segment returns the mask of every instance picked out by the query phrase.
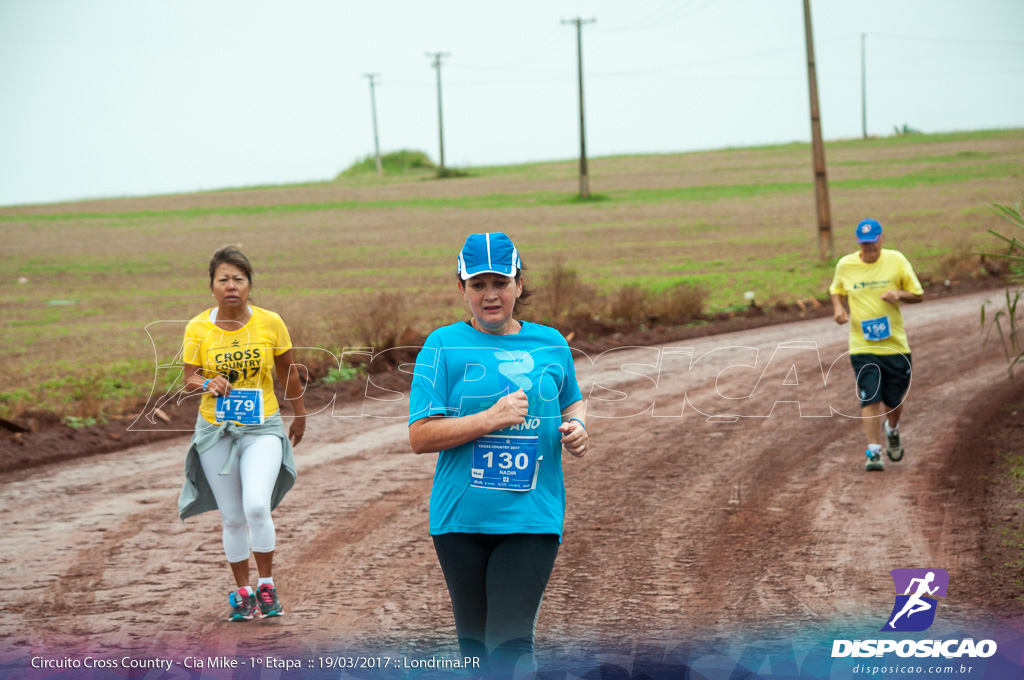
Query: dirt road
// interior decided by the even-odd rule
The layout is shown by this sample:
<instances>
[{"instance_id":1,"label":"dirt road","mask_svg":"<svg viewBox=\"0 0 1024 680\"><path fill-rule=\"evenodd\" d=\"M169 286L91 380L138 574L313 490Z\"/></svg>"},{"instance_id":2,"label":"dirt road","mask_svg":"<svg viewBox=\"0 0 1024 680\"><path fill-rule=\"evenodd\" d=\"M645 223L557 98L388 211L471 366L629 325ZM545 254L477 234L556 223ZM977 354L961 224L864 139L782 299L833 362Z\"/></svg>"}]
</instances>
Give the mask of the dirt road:
<instances>
[{"instance_id":1,"label":"dirt road","mask_svg":"<svg viewBox=\"0 0 1024 680\"><path fill-rule=\"evenodd\" d=\"M905 307L915 367L904 429L907 457L882 473L865 473L861 423L838 413L858 413L846 349L846 329L822 319L677 343L673 354L651 349L614 350L592 365L577 361L581 388L596 383L590 412L607 416L591 425L594 450L582 461L564 457L568 506L564 541L538 622L539 654L575 640L662 640L752 627L779 630L870 621L876 631L892 604L891 568L940 567L949 570L952 584L978 568L978 513L953 502L958 471L951 444L968 412L991 387L1005 380L1005 368L994 348L982 354L976 327L982 294ZM428 536L427 509L435 456L410 454L403 419L313 417L298 452L299 482L275 514L278 531L277 581L288 615L279 621L227 624L225 594L230 586L216 512L182 523L175 516L186 438L7 475L0 484L0 568L4 585L0 622L0 647L7 658L40 650L87 650L96 655L138 651L183 655L203 649L225 653L295 653L346 645L397 650L454 650L454 629L441 574ZM942 620L953 626L977 614L972 596L962 586L943 608Z\"/></svg>"}]
</instances>

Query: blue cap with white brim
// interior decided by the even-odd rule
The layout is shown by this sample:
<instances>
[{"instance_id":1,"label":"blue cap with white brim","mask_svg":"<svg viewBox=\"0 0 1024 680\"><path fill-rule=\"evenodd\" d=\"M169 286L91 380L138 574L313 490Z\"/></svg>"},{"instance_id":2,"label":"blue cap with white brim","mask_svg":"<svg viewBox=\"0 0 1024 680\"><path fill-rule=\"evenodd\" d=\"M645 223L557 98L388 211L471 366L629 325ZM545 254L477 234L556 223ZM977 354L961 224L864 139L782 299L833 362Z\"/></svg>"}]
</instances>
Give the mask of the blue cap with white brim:
<instances>
[{"instance_id":1,"label":"blue cap with white brim","mask_svg":"<svg viewBox=\"0 0 1024 680\"><path fill-rule=\"evenodd\" d=\"M463 281L483 273L493 273L514 278L521 267L521 261L517 250L509 237L500 231L491 233L472 234L467 238L458 258L458 274Z\"/></svg>"}]
</instances>

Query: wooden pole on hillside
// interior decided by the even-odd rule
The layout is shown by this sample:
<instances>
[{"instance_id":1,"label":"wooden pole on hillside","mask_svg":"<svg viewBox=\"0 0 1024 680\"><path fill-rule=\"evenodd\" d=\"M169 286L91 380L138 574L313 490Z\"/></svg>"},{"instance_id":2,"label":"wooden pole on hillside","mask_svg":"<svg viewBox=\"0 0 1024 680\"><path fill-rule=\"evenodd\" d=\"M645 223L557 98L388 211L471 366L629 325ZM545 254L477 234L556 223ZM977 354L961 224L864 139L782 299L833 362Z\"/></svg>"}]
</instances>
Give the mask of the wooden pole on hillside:
<instances>
[{"instance_id":1,"label":"wooden pole on hillside","mask_svg":"<svg viewBox=\"0 0 1024 680\"><path fill-rule=\"evenodd\" d=\"M578 82L579 113L580 125L580 154L579 177L579 197L588 199L590 195L586 152L584 110L582 54L582 24L595 23L596 19L584 20L578 17L570 20L562 20L561 24L574 24L577 29Z\"/></svg>"},{"instance_id":2,"label":"wooden pole on hillside","mask_svg":"<svg viewBox=\"0 0 1024 680\"><path fill-rule=\"evenodd\" d=\"M812 137L812 151L819 238L819 253L822 260L832 258L833 244L825 158L822 136L816 77L810 6L810 0L803 0L809 84Z\"/></svg>"},{"instance_id":3,"label":"wooden pole on hillside","mask_svg":"<svg viewBox=\"0 0 1024 680\"><path fill-rule=\"evenodd\" d=\"M371 107L373 122L376 166L378 177L382 179L383 173L379 142L377 120L375 101L375 93L374 89L375 83L375 79L380 74L364 74L364 77L368 78L370 87L371 101Z\"/></svg>"},{"instance_id":4,"label":"wooden pole on hillside","mask_svg":"<svg viewBox=\"0 0 1024 680\"><path fill-rule=\"evenodd\" d=\"M862 136L865 141L868 137L866 121L866 40L866 34L861 34L861 69L862 101Z\"/></svg>"},{"instance_id":5,"label":"wooden pole on hillside","mask_svg":"<svg viewBox=\"0 0 1024 680\"><path fill-rule=\"evenodd\" d=\"M445 169L444 143L443 128L442 99L441 76L441 60L449 56L451 53L434 52L436 53L427 53L427 57L432 57L433 61L432 66L436 69L438 115L439 135L439 153L440 165L439 167L442 174Z\"/></svg>"}]
</instances>

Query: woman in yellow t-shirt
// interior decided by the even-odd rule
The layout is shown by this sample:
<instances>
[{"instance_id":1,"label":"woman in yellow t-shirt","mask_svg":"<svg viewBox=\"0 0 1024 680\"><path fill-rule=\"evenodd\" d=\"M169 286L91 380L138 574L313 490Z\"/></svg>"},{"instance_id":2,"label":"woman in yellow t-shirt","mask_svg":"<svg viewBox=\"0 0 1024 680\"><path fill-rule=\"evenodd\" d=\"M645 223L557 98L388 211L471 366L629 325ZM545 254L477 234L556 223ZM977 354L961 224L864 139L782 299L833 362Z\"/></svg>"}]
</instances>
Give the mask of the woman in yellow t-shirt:
<instances>
[{"instance_id":1,"label":"woman in yellow t-shirt","mask_svg":"<svg viewBox=\"0 0 1024 680\"><path fill-rule=\"evenodd\" d=\"M184 518L218 508L223 521L223 545L237 587L229 595L230 621L250 621L254 616L279 617L284 613L271 575L276 538L271 512L293 484L296 475L292 447L301 441L305 428L304 388L292 356L292 346L286 326L278 314L249 304L254 271L245 255L229 245L214 252L209 264L210 288L218 305L195 316L186 327L182 356L186 391L203 393L195 431L186 456L186 481L179 500L179 517ZM285 400L293 406L294 415L287 436L273 389L273 367L285 386ZM259 579L255 591L250 584L250 549L255 558Z\"/></svg>"}]
</instances>

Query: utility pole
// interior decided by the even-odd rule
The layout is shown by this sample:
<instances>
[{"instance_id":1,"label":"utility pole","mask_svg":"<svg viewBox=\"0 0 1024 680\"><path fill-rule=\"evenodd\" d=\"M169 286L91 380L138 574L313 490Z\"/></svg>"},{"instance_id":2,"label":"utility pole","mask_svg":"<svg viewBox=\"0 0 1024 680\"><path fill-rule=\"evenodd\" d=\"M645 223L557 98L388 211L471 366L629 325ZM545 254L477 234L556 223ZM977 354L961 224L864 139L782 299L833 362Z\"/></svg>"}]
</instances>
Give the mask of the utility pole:
<instances>
[{"instance_id":1,"label":"utility pole","mask_svg":"<svg viewBox=\"0 0 1024 680\"><path fill-rule=\"evenodd\" d=\"M451 55L448 53L436 52L434 53L427 53L427 57L432 57L433 61L432 65L435 69L437 73L437 95L438 113L440 170L442 174L445 169L444 145L442 104L441 71L441 60Z\"/></svg>"},{"instance_id":2,"label":"utility pole","mask_svg":"<svg viewBox=\"0 0 1024 680\"><path fill-rule=\"evenodd\" d=\"M378 134L377 120L375 102L375 79L381 74L362 74L369 80L371 99L371 108L373 120L374 141L375 147L376 168L379 179L383 177L383 173Z\"/></svg>"},{"instance_id":3,"label":"utility pole","mask_svg":"<svg viewBox=\"0 0 1024 680\"><path fill-rule=\"evenodd\" d=\"M580 159L579 182L579 197L584 198L590 197L585 140L584 108L582 54L582 25L596 22L595 18L587 20L578 17L570 20L562 20L561 24L574 24L577 29L578 83L580 130Z\"/></svg>"},{"instance_id":4,"label":"utility pole","mask_svg":"<svg viewBox=\"0 0 1024 680\"><path fill-rule=\"evenodd\" d=\"M810 6L810 0L803 0L808 70L812 135L812 150L819 235L819 248L820 258L825 261L833 255L833 245L825 157L822 136L816 77Z\"/></svg>"},{"instance_id":5,"label":"utility pole","mask_svg":"<svg viewBox=\"0 0 1024 680\"><path fill-rule=\"evenodd\" d=\"M866 34L861 34L861 73L862 95L862 131L863 139L867 140L866 113L866 56L865 46Z\"/></svg>"}]
</instances>

